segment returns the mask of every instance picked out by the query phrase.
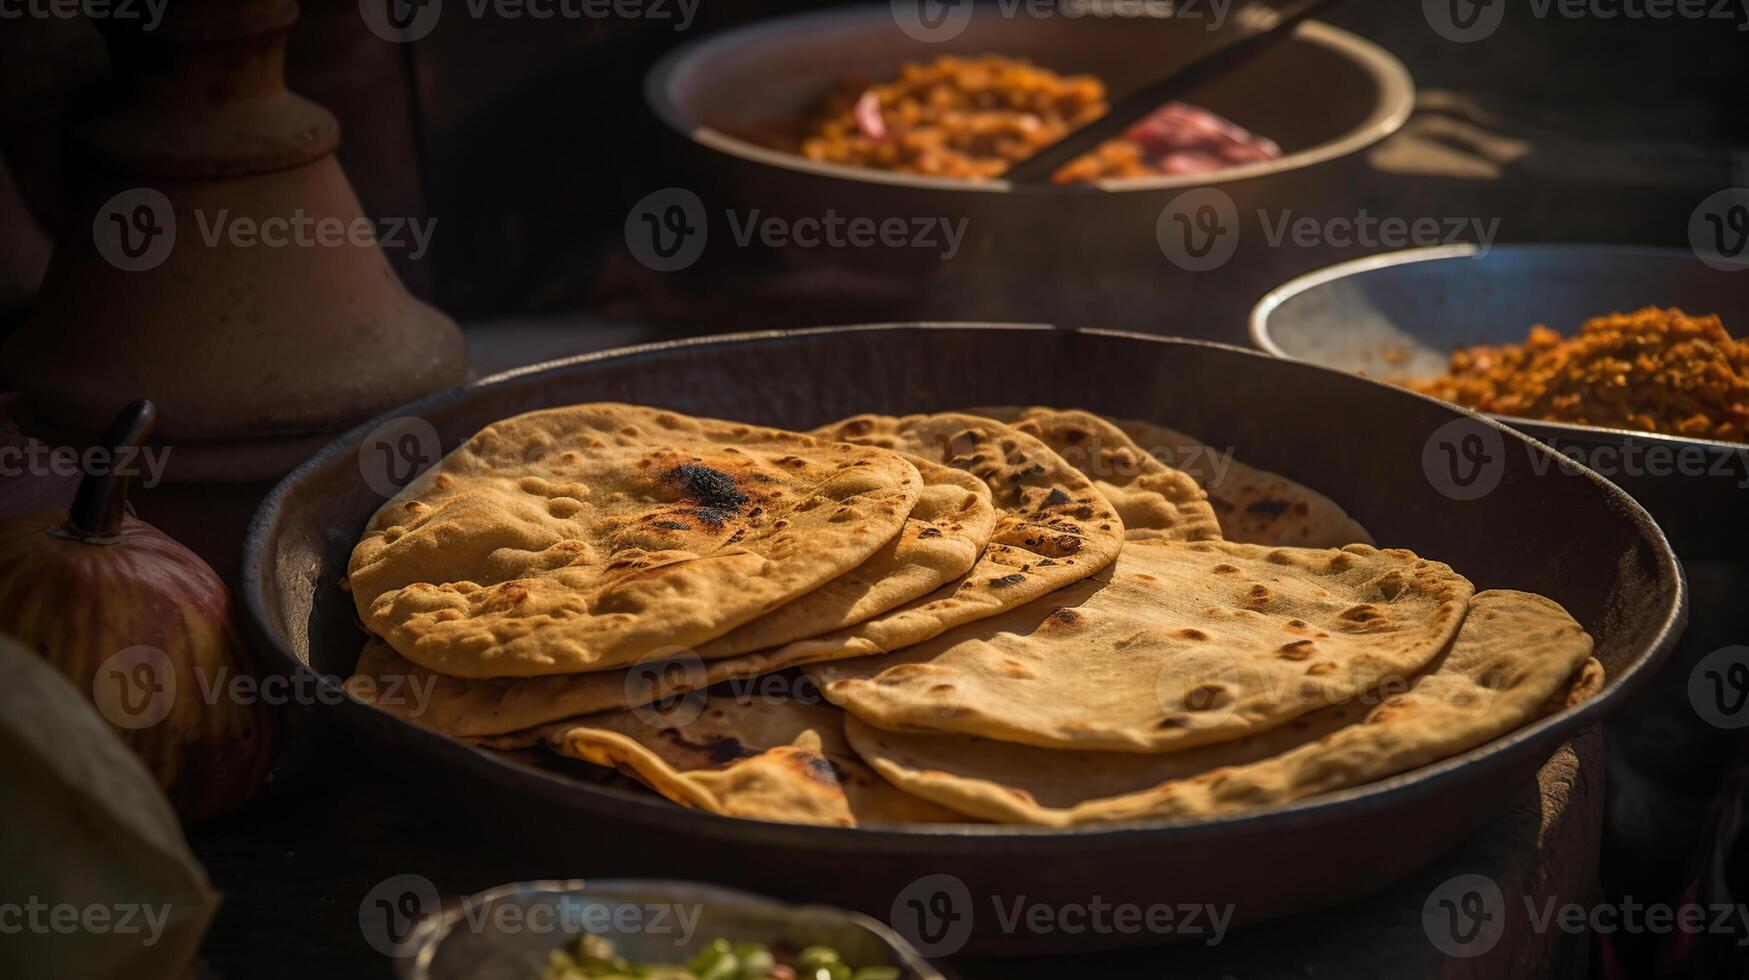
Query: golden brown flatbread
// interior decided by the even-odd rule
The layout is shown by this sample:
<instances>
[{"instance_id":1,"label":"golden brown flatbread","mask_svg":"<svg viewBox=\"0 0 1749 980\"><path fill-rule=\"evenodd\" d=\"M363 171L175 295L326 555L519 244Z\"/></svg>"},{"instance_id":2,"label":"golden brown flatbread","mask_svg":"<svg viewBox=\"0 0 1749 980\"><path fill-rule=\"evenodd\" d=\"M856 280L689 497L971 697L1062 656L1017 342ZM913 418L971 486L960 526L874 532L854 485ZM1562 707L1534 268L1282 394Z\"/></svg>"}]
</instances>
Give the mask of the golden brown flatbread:
<instances>
[{"instance_id":1,"label":"golden brown flatbread","mask_svg":"<svg viewBox=\"0 0 1749 980\"><path fill-rule=\"evenodd\" d=\"M1474 588L1448 567L1404 551L1353 545L1340 550L1278 548L1222 542L1155 541L1129 541L1113 569L997 617L973 623L890 655L807 667L806 671L832 701L871 726L890 730L959 733L1045 747L1137 752L1173 751L1252 734L1417 673L1443 651L1457 631Z\"/></svg>"},{"instance_id":2,"label":"golden brown flatbread","mask_svg":"<svg viewBox=\"0 0 1749 980\"><path fill-rule=\"evenodd\" d=\"M1372 536L1337 504L1319 492L1280 475L1257 469L1192 437L1152 423L1132 420L1114 423L1142 449L1165 464L1189 474L1205 489L1225 540L1247 543L1307 547L1340 547L1351 543L1374 544Z\"/></svg>"},{"instance_id":3,"label":"golden brown flatbread","mask_svg":"<svg viewBox=\"0 0 1749 980\"><path fill-rule=\"evenodd\" d=\"M1381 779L1471 749L1541 717L1591 651L1591 639L1555 602L1527 593L1491 591L1476 594L1452 648L1398 693L1373 692L1242 739L1162 754L1055 751L968 736L887 732L850 720L845 727L852 746L877 772L897 786L970 815L997 821L1055 826L1144 818L1198 819L1276 805Z\"/></svg>"},{"instance_id":4,"label":"golden brown flatbread","mask_svg":"<svg viewBox=\"0 0 1749 980\"><path fill-rule=\"evenodd\" d=\"M670 716L653 708L603 714L548 730L547 745L562 754L625 772L676 803L713 813L764 820L843 826L889 823L958 822L966 817L903 792L873 774L850 749L842 730L842 713L826 704L787 698L779 700L711 696L700 705L682 700Z\"/></svg>"},{"instance_id":5,"label":"golden brown flatbread","mask_svg":"<svg viewBox=\"0 0 1749 980\"><path fill-rule=\"evenodd\" d=\"M993 418L1036 437L1094 482L1097 489L1113 504L1123 522L1127 539L1218 540L1223 534L1207 494L1196 480L1144 451L1113 423L1092 413L1035 406L971 409L972 414Z\"/></svg>"},{"instance_id":6,"label":"golden brown flatbread","mask_svg":"<svg viewBox=\"0 0 1749 980\"><path fill-rule=\"evenodd\" d=\"M364 625L406 658L433 670L457 677L537 676L620 668L661 647L696 647L817 588L861 564L899 533L922 488L915 467L894 452L742 424L695 418L655 409L606 402L529 413L488 426L393 498L372 518L352 555L348 578Z\"/></svg>"},{"instance_id":7,"label":"golden brown flatbread","mask_svg":"<svg viewBox=\"0 0 1749 980\"><path fill-rule=\"evenodd\" d=\"M637 706L727 680L750 677L776 669L763 654L729 656L727 652L765 641L782 642L862 621L957 577L973 564L992 534L995 518L987 486L967 473L913 458L924 480L923 490L900 535L864 563L818 589L693 651L660 647L634 666L586 673L507 678L459 678L442 675L406 660L376 637L367 644L346 687L357 698L451 736L469 738L506 734L582 715Z\"/></svg>"},{"instance_id":8,"label":"golden brown flatbread","mask_svg":"<svg viewBox=\"0 0 1749 980\"><path fill-rule=\"evenodd\" d=\"M988 486L972 475L920 457L906 455L924 480L921 495L899 535L859 566L820 587L698 648L699 656L711 660L768 649L851 626L931 592L967 573L990 542L997 517Z\"/></svg>"},{"instance_id":9,"label":"golden brown flatbread","mask_svg":"<svg viewBox=\"0 0 1749 980\"><path fill-rule=\"evenodd\" d=\"M901 418L861 415L815 430L821 437L901 451L968 472L989 485L997 512L996 526L984 554L965 576L918 600L849 628L754 654L767 670L881 653L917 643L957 625L1000 613L1092 575L1112 563L1123 544L1123 525L1111 506L1084 476L1032 436L985 418L953 413Z\"/></svg>"}]
</instances>

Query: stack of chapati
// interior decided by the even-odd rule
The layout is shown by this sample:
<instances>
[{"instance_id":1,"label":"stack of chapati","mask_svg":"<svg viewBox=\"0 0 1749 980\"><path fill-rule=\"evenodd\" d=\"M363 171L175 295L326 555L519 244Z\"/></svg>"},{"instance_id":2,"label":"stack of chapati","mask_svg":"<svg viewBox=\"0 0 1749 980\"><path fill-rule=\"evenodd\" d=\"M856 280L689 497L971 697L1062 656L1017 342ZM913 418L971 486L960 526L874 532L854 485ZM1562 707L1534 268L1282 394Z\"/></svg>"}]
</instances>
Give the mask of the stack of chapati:
<instances>
[{"instance_id":1,"label":"stack of chapati","mask_svg":"<svg viewBox=\"0 0 1749 980\"><path fill-rule=\"evenodd\" d=\"M1520 592L1480 592L1447 565L1381 548L1335 502L1286 478L1253 469L1167 428L1054 409L992 409L909 417L857 416L802 434L615 403L537 411L488 426L378 510L353 553L348 582L369 638L347 689L360 699L490 750L544 749L636 780L681 805L732 816L839 825L980 820L1055 825L1154 817L1186 819L1275 804L1380 779L1477 746L1590 695L1603 683L1587 634L1553 601Z\"/></svg>"}]
</instances>

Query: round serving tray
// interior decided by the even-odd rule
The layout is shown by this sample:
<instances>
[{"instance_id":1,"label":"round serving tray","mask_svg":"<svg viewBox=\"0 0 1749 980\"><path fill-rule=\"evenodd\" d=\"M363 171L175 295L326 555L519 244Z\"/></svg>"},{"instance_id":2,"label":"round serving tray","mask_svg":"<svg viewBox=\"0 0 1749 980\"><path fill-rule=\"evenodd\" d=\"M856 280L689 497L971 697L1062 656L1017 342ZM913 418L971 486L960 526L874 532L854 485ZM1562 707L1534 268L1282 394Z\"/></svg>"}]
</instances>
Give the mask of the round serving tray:
<instances>
[{"instance_id":1,"label":"round serving tray","mask_svg":"<svg viewBox=\"0 0 1749 980\"><path fill-rule=\"evenodd\" d=\"M1609 714L1672 646L1686 619L1685 582L1663 533L1628 495L1585 469L1551 466L1550 450L1499 424L1420 396L1341 372L1218 345L1108 332L1019 325L909 324L753 334L658 344L590 355L498 375L423 400L340 438L285 479L263 503L244 547L241 597L251 631L269 663L314 687L322 719L385 764L419 772L439 813L496 839L523 840L553 876L645 875L702 879L869 912L914 939L904 920L920 887L948 895L968 952L1003 953L1157 943L1174 938L1145 930L1035 930L1002 914L1019 902L1056 908L1201 904L1227 908L1240 924L1336 903L1384 886L1448 848L1526 781L1563 741ZM619 400L800 429L858 412L917 412L983 404L1060 404L1166 423L1329 494L1372 531L1378 541L1449 562L1483 588L1523 588L1558 599L1591 633L1611 679L1597 698L1467 753L1378 783L1285 806L1201 822L1145 822L1061 831L990 824L829 829L719 817L573 778L564 766L480 751L339 694L364 639L341 584L350 548L381 502L383 433L404 447L407 432L436 434L430 461L490 422L535 408L598 400ZM1522 451L1503 453L1488 493L1454 492L1427 463L1429 446L1456 423Z\"/></svg>"}]
</instances>

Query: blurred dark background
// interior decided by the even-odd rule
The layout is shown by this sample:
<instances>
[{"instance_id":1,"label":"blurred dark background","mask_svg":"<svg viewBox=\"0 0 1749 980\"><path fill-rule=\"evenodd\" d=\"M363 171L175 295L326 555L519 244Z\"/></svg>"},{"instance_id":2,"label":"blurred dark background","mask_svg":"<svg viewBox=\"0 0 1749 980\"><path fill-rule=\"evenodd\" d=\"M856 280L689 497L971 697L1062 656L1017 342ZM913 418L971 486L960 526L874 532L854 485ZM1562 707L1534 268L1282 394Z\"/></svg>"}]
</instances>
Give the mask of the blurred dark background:
<instances>
[{"instance_id":1,"label":"blurred dark background","mask_svg":"<svg viewBox=\"0 0 1749 980\"><path fill-rule=\"evenodd\" d=\"M675 334L853 320L896 311L874 305L784 304L711 296L708 304L688 300L628 257L620 233L629 203L646 193L655 126L641 93L643 73L666 50L716 30L755 19L830 5L792 0L700 0L684 30L682 7L670 1L667 19L444 17L427 37L410 44L391 44L368 31L353 0L306 0L289 48L289 85L333 110L343 126L339 157L370 215L437 217L431 250L416 262L394 249L390 257L412 290L464 323L540 314L577 313L648 323ZM1720 20L1537 17L1530 2L1508 4L1503 25L1485 41L1453 45L1431 30L1417 3L1352 0L1324 18L1382 44L1409 65L1420 92L1420 110L1409 128L1367 153L1369 166L1408 178L1437 170L1444 190L1480 213L1506 213L1502 239L1591 240L1681 245L1686 212L1655 223L1631 203L1649 188L1695 201L1739 178L1749 134L1749 35ZM80 20L22 19L0 24L0 146L39 229L56 227L58 128L66 112L108 73L101 40ZM9 231L7 280L28 278L43 254L40 237ZM13 297L30 285L0 281ZM1324 264L1325 256L1305 255L1305 268ZM1572 206L1581 191L1590 206Z\"/></svg>"}]
</instances>

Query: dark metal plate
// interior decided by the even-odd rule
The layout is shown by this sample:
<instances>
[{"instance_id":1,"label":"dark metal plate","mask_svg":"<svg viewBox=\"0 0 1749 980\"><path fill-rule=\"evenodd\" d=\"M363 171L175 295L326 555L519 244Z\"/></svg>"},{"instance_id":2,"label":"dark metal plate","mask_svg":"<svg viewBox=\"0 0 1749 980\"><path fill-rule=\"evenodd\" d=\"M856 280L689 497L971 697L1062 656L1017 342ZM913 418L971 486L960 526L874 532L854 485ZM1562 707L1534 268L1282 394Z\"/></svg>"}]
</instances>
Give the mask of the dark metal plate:
<instances>
[{"instance_id":1,"label":"dark metal plate","mask_svg":"<svg viewBox=\"0 0 1749 980\"><path fill-rule=\"evenodd\" d=\"M897 325L735 336L631 348L513 372L436 395L398 412L431 425L446 452L489 422L535 408L596 400L620 400L800 429L861 411L913 412L982 404L1059 404L1169 423L1251 463L1297 478L1342 502L1379 540L1449 562L1483 588L1524 588L1558 599L1591 632L1612 679L1599 698L1470 752L1380 783L1279 808L1199 823L1147 823L1065 831L975 825L896 829L808 827L717 818L476 750L333 693L354 664L362 638L340 581L356 536L384 498L365 480L379 447L365 444L376 424L349 433L290 475L263 504L245 545L242 596L252 634L272 665L321 684L324 718L386 763L424 770L438 809L499 839L524 839L561 876L621 874L698 878L890 916L904 890L925 875L952 875L969 895L970 951L1012 953L1163 941L1149 932L1092 934L1005 928L991 902L1231 905L1238 923L1339 903L1395 880L1450 846L1533 774L1561 742L1608 714L1670 648L1685 621L1687 592L1663 533L1627 495L1589 471L1552 466L1548 450L1503 426L1422 397L1336 371L1217 345L1104 332L1007 325ZM1465 499L1442 492L1425 459L1432 435L1456 419L1496 435L1507 446L1491 492Z\"/></svg>"}]
</instances>

